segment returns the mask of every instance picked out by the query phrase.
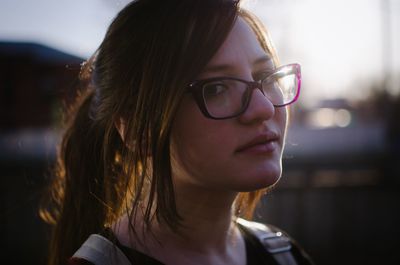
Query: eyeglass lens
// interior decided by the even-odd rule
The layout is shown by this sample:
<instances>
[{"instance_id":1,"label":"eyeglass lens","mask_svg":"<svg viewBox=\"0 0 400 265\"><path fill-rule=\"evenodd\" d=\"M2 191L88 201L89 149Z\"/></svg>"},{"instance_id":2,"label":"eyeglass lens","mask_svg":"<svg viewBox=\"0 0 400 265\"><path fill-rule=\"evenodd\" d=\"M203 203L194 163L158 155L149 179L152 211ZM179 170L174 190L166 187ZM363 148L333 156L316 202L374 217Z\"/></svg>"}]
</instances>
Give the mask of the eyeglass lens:
<instances>
[{"instance_id":1,"label":"eyeglass lens","mask_svg":"<svg viewBox=\"0 0 400 265\"><path fill-rule=\"evenodd\" d=\"M249 94L248 84L246 82L232 79L221 79L205 84L203 87L203 97L207 110L212 117L219 118L228 117L240 113L248 105L248 101L252 97ZM271 102L275 106L281 106L291 102L296 97L298 86L298 79L295 73L278 72L262 80L262 89L264 94Z\"/></svg>"}]
</instances>

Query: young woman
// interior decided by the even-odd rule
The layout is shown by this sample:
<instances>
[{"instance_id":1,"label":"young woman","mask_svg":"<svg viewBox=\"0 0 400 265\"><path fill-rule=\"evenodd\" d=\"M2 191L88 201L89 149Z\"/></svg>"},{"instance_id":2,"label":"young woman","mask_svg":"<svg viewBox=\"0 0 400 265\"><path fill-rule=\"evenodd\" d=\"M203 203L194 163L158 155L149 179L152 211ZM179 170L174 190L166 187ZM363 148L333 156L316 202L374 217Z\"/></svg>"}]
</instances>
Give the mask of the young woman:
<instances>
[{"instance_id":1,"label":"young woman","mask_svg":"<svg viewBox=\"0 0 400 265\"><path fill-rule=\"evenodd\" d=\"M243 216L250 220L256 204L261 195L278 181L281 175L281 159L284 145L287 120L287 106L297 99L300 87L300 67L296 64L280 66L265 29L255 17L232 0L135 0L123 9L114 20L96 54L84 65L80 76L85 89L69 115L70 120L61 145L56 177L52 186L52 198L49 209L43 213L46 219L56 224L50 251L50 264L162 264L238 264L311 264L306 255L286 236L275 229L238 218Z\"/></svg>"}]
</instances>

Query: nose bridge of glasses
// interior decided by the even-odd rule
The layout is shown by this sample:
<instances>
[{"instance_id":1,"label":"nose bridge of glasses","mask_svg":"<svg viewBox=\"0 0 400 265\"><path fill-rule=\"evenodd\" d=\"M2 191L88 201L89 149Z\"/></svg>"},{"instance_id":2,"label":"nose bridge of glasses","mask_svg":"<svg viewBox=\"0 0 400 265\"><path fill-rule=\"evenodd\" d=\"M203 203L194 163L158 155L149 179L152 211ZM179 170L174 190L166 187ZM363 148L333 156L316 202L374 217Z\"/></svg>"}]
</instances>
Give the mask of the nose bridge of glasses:
<instances>
[{"instance_id":1,"label":"nose bridge of glasses","mask_svg":"<svg viewBox=\"0 0 400 265\"><path fill-rule=\"evenodd\" d=\"M248 82L248 85L251 91L251 94L253 94L254 90L258 89L262 94L266 97L265 91L263 90L262 81L251 81L253 82Z\"/></svg>"},{"instance_id":2,"label":"nose bridge of glasses","mask_svg":"<svg viewBox=\"0 0 400 265\"><path fill-rule=\"evenodd\" d=\"M248 82L248 91L249 91L247 99L247 104L243 112L245 117L251 117L261 119L266 119L271 117L274 113L275 106L271 100L263 89L261 82Z\"/></svg>"},{"instance_id":3,"label":"nose bridge of glasses","mask_svg":"<svg viewBox=\"0 0 400 265\"><path fill-rule=\"evenodd\" d=\"M259 97L261 96L256 94L258 93L261 92L262 98L263 103L264 105L266 100L268 103L273 105L273 103L269 97L266 92L263 88L262 81L255 81L253 82L249 82L250 94L249 99L249 103L250 105L252 100L253 102L255 97ZM258 102L261 99L257 99Z\"/></svg>"}]
</instances>

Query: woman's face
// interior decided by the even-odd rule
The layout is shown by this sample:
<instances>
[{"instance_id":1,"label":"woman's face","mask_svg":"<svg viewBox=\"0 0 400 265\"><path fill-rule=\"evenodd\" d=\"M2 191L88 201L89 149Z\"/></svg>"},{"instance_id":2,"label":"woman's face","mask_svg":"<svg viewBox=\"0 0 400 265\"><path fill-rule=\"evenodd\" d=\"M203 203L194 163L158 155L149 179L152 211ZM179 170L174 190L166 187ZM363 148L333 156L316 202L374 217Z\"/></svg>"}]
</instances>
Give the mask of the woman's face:
<instances>
[{"instance_id":1,"label":"woman's face","mask_svg":"<svg viewBox=\"0 0 400 265\"><path fill-rule=\"evenodd\" d=\"M275 108L267 98L256 88L252 94L250 102L246 111L238 117L224 120L215 120L207 118L202 114L192 95L188 93L182 100L172 127L171 144L172 175L176 184L184 184L195 185L206 189L232 191L250 191L270 186L279 180L281 173L281 162L287 117L286 108ZM232 30L225 41L197 79L202 79L216 77L235 77L250 81L256 80L261 75L274 69L273 60L262 48L252 30L240 16L235 23Z\"/></svg>"}]
</instances>

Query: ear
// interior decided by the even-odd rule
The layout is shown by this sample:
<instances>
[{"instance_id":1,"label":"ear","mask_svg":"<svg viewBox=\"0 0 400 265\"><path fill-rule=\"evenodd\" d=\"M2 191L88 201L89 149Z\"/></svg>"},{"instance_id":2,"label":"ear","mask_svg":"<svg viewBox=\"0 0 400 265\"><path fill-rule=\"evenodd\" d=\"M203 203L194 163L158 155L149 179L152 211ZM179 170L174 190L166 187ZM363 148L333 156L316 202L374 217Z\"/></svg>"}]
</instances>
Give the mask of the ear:
<instances>
[{"instance_id":1,"label":"ear","mask_svg":"<svg viewBox=\"0 0 400 265\"><path fill-rule=\"evenodd\" d=\"M118 132L123 142L125 142L126 125L126 121L122 118L121 117L117 119L114 123L114 125Z\"/></svg>"},{"instance_id":2,"label":"ear","mask_svg":"<svg viewBox=\"0 0 400 265\"><path fill-rule=\"evenodd\" d=\"M114 123L114 125L118 132L122 140L127 148L132 151L135 148L136 144L135 142L131 143L127 143L126 140L126 130L127 126L126 120L122 118L118 118ZM150 153L149 155L151 155Z\"/></svg>"},{"instance_id":3,"label":"ear","mask_svg":"<svg viewBox=\"0 0 400 265\"><path fill-rule=\"evenodd\" d=\"M127 148L132 151L134 148L134 144L128 143L126 141L126 121L122 118L118 118L114 123L114 125L118 132L122 140Z\"/></svg>"}]
</instances>

